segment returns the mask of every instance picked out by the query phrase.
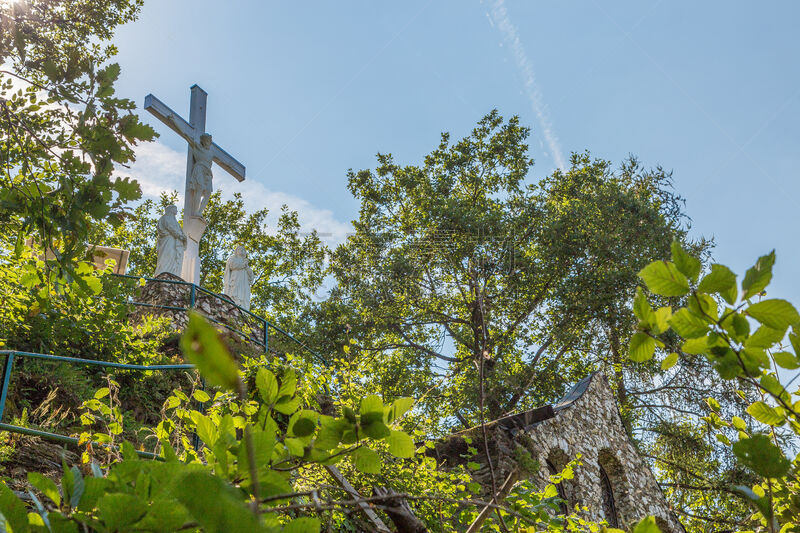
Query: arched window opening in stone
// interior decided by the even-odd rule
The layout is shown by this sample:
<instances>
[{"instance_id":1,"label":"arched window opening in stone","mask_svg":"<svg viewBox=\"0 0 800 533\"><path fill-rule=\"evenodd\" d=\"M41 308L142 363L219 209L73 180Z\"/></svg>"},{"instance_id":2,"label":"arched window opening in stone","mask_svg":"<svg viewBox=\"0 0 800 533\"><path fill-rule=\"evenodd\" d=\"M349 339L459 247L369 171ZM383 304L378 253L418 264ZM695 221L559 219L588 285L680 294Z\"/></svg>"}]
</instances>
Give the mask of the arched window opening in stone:
<instances>
[{"instance_id":1,"label":"arched window opening in stone","mask_svg":"<svg viewBox=\"0 0 800 533\"><path fill-rule=\"evenodd\" d=\"M557 493L560 499L564 500L559 506L560 513L565 515L568 513L567 502L567 497L562 483L556 484ZM546 463L550 475L556 475L560 473L560 470L556 468L554 464L548 459Z\"/></svg>"},{"instance_id":2,"label":"arched window opening in stone","mask_svg":"<svg viewBox=\"0 0 800 533\"><path fill-rule=\"evenodd\" d=\"M619 527L620 520L618 512L620 504L627 495L627 486L626 477L620 462L614 454L609 449L602 449L598 455L598 463L600 474L600 486L603 515L610 526L615 527Z\"/></svg>"},{"instance_id":3,"label":"arched window opening in stone","mask_svg":"<svg viewBox=\"0 0 800 533\"><path fill-rule=\"evenodd\" d=\"M556 448L551 450L547 456L545 461L549 475L559 475L570 461L569 456L562 449ZM576 493L573 481L566 479L555 485L559 496L565 502L560 507L560 512L566 515L576 502Z\"/></svg>"},{"instance_id":4,"label":"arched window opening in stone","mask_svg":"<svg viewBox=\"0 0 800 533\"><path fill-rule=\"evenodd\" d=\"M600 476L602 500L603 510L603 514L610 527L619 527L619 523L617 515L615 502L611 483L605 470L601 464L600 467Z\"/></svg>"}]
</instances>

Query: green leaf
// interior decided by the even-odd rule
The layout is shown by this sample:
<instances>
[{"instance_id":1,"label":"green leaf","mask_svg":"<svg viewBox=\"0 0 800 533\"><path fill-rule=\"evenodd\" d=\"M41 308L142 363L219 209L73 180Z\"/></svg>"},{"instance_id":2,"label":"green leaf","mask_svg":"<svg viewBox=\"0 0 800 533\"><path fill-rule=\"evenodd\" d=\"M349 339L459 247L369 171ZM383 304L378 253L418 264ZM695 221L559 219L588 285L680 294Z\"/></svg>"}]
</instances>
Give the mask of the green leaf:
<instances>
[{"instance_id":1,"label":"green leaf","mask_svg":"<svg viewBox=\"0 0 800 533\"><path fill-rule=\"evenodd\" d=\"M38 472L29 472L27 475L28 481L43 494L56 504L56 506L60 506L61 502L61 496L57 485L51 480Z\"/></svg>"},{"instance_id":2,"label":"green leaf","mask_svg":"<svg viewBox=\"0 0 800 533\"><path fill-rule=\"evenodd\" d=\"M384 407L382 401L380 397L376 395L369 395L362 399L360 410L360 413L362 416L374 413L378 413L383 416Z\"/></svg>"},{"instance_id":3,"label":"green leaf","mask_svg":"<svg viewBox=\"0 0 800 533\"><path fill-rule=\"evenodd\" d=\"M384 424L382 418L371 422L365 425L362 421L362 430L363 434L372 439L378 440L386 437L390 435L390 429Z\"/></svg>"},{"instance_id":4,"label":"green leaf","mask_svg":"<svg viewBox=\"0 0 800 533\"><path fill-rule=\"evenodd\" d=\"M201 403L202 403L206 402L210 400L210 396L203 390L198 389L193 392L193 398L197 401Z\"/></svg>"},{"instance_id":5,"label":"green leaf","mask_svg":"<svg viewBox=\"0 0 800 533\"><path fill-rule=\"evenodd\" d=\"M727 267L720 264L711 264L711 271L702 278L697 288L698 292L705 293L723 293L736 285L736 275Z\"/></svg>"},{"instance_id":6,"label":"green leaf","mask_svg":"<svg viewBox=\"0 0 800 533\"><path fill-rule=\"evenodd\" d=\"M783 368L791 370L795 369L800 368L800 362L796 356L790 352L782 351L773 354L773 358L777 364Z\"/></svg>"},{"instance_id":7,"label":"green leaf","mask_svg":"<svg viewBox=\"0 0 800 533\"><path fill-rule=\"evenodd\" d=\"M785 300L779 299L769 299L750 305L747 309L747 314L754 318L763 324L771 328L784 330L790 326L800 322L800 315L791 303Z\"/></svg>"},{"instance_id":8,"label":"green leaf","mask_svg":"<svg viewBox=\"0 0 800 533\"><path fill-rule=\"evenodd\" d=\"M388 423L392 423L402 417L414 404L414 399L407 397L395 399L389 408L388 417Z\"/></svg>"},{"instance_id":9,"label":"green leaf","mask_svg":"<svg viewBox=\"0 0 800 533\"><path fill-rule=\"evenodd\" d=\"M645 283L650 291L656 294L669 297L682 296L689 292L689 285L686 276L679 271L673 263L664 261L655 261L646 266L638 275Z\"/></svg>"},{"instance_id":10,"label":"green leaf","mask_svg":"<svg viewBox=\"0 0 800 533\"><path fill-rule=\"evenodd\" d=\"M654 517L648 516L640 521L633 529L631 533L661 533L661 531L657 525Z\"/></svg>"},{"instance_id":11,"label":"green leaf","mask_svg":"<svg viewBox=\"0 0 800 533\"><path fill-rule=\"evenodd\" d=\"M308 410L303 410L296 414L297 418L289 429L289 434L302 438L313 434L316 429L318 415L316 412Z\"/></svg>"},{"instance_id":12,"label":"green leaf","mask_svg":"<svg viewBox=\"0 0 800 533\"><path fill-rule=\"evenodd\" d=\"M293 369L289 369L285 374L282 379L282 381L278 391L277 397L279 400L285 396L289 396L290 397L295 395L296 389L297 380L296 375Z\"/></svg>"},{"instance_id":13,"label":"green leaf","mask_svg":"<svg viewBox=\"0 0 800 533\"><path fill-rule=\"evenodd\" d=\"M704 336L686 340L681 347L681 350L685 353L694 355L706 353L709 349L708 340L708 336Z\"/></svg>"},{"instance_id":14,"label":"green leaf","mask_svg":"<svg viewBox=\"0 0 800 533\"><path fill-rule=\"evenodd\" d=\"M707 333L709 326L707 322L684 307L674 314L670 320L670 325L677 334L686 339L690 339L703 336Z\"/></svg>"},{"instance_id":15,"label":"green leaf","mask_svg":"<svg viewBox=\"0 0 800 533\"><path fill-rule=\"evenodd\" d=\"M352 454L354 466L360 471L367 474L379 474L381 469L381 461L379 455L374 451L365 447L359 447Z\"/></svg>"},{"instance_id":16,"label":"green leaf","mask_svg":"<svg viewBox=\"0 0 800 533\"><path fill-rule=\"evenodd\" d=\"M775 408L771 407L762 401L758 401L748 406L747 411L748 413L761 423L772 426L777 426L782 425L786 418L781 414L777 412Z\"/></svg>"},{"instance_id":17,"label":"green leaf","mask_svg":"<svg viewBox=\"0 0 800 533\"><path fill-rule=\"evenodd\" d=\"M267 405L271 405L277 397L278 393L278 383L273 373L267 369L262 367L258 371L256 377L256 385L262 399Z\"/></svg>"},{"instance_id":18,"label":"green leaf","mask_svg":"<svg viewBox=\"0 0 800 533\"><path fill-rule=\"evenodd\" d=\"M325 416L322 416L320 430L314 442L314 446L322 450L330 450L337 447L342 437L342 435L347 425L346 421Z\"/></svg>"},{"instance_id":19,"label":"green leaf","mask_svg":"<svg viewBox=\"0 0 800 533\"><path fill-rule=\"evenodd\" d=\"M747 299L761 292L770 283L772 276L772 270L775 260L775 251L773 250L770 254L760 257L755 265L747 271L745 277L742 282L743 299Z\"/></svg>"},{"instance_id":20,"label":"green leaf","mask_svg":"<svg viewBox=\"0 0 800 533\"><path fill-rule=\"evenodd\" d=\"M108 493L101 497L97 503L98 514L108 531L116 531L127 530L129 526L143 518L147 511L147 504L132 494L116 493Z\"/></svg>"},{"instance_id":21,"label":"green leaf","mask_svg":"<svg viewBox=\"0 0 800 533\"><path fill-rule=\"evenodd\" d=\"M295 398L278 403L273 406L274 410L285 415L291 415L298 409L300 404L300 400L296 398Z\"/></svg>"},{"instance_id":22,"label":"green leaf","mask_svg":"<svg viewBox=\"0 0 800 533\"><path fill-rule=\"evenodd\" d=\"M677 240L673 240L671 247L671 258L677 269L687 277L693 281L696 281L699 275L702 266L700 261L686 252Z\"/></svg>"},{"instance_id":23,"label":"green leaf","mask_svg":"<svg viewBox=\"0 0 800 533\"><path fill-rule=\"evenodd\" d=\"M758 434L749 438L740 440L733 445L733 452L742 463L759 475L766 478L780 478L788 474L790 463L779 448L775 446L769 437L763 434Z\"/></svg>"},{"instance_id":24,"label":"green leaf","mask_svg":"<svg viewBox=\"0 0 800 533\"><path fill-rule=\"evenodd\" d=\"M668 370L674 366L678 361L679 356L676 352L672 352L662 361L661 366L662 371Z\"/></svg>"},{"instance_id":25,"label":"green leaf","mask_svg":"<svg viewBox=\"0 0 800 533\"><path fill-rule=\"evenodd\" d=\"M188 360L194 364L207 381L212 384L228 390L237 390L238 376L237 366L221 339L217 331L198 314L192 310L188 325L181 339L181 347Z\"/></svg>"},{"instance_id":26,"label":"green leaf","mask_svg":"<svg viewBox=\"0 0 800 533\"><path fill-rule=\"evenodd\" d=\"M650 336L645 333L639 332L632 336L629 347L629 356L632 361L637 362L643 362L652 358L655 350L655 340Z\"/></svg>"},{"instance_id":27,"label":"green leaf","mask_svg":"<svg viewBox=\"0 0 800 533\"><path fill-rule=\"evenodd\" d=\"M768 348L783 339L786 329L785 327L779 330L773 329L765 325L760 327L749 337L744 341L744 346L748 348Z\"/></svg>"},{"instance_id":28,"label":"green leaf","mask_svg":"<svg viewBox=\"0 0 800 533\"><path fill-rule=\"evenodd\" d=\"M649 323L653 333L657 335L669 330L669 321L672 315L672 311L671 307L661 307L652 314Z\"/></svg>"},{"instance_id":29,"label":"green leaf","mask_svg":"<svg viewBox=\"0 0 800 533\"><path fill-rule=\"evenodd\" d=\"M319 533L321 526L319 519L308 517L302 517L300 518L296 518L284 526L282 530L283 533Z\"/></svg>"},{"instance_id":30,"label":"green leaf","mask_svg":"<svg viewBox=\"0 0 800 533\"><path fill-rule=\"evenodd\" d=\"M737 430L742 431L746 431L747 427L746 422L741 418L737 416L733 416L731 420L732 424Z\"/></svg>"},{"instance_id":31,"label":"green leaf","mask_svg":"<svg viewBox=\"0 0 800 533\"><path fill-rule=\"evenodd\" d=\"M263 531L250 510L240 498L240 494L222 479L203 472L189 472L175 486L175 496L182 505L188 510L190 515L199 523L203 530L209 533L246 533Z\"/></svg>"},{"instance_id":32,"label":"green leaf","mask_svg":"<svg viewBox=\"0 0 800 533\"><path fill-rule=\"evenodd\" d=\"M0 525L4 525L6 530L12 529L14 533L25 533L29 531L27 512L25 505L4 482L0 482L0 513L3 513L0 517Z\"/></svg>"},{"instance_id":33,"label":"green leaf","mask_svg":"<svg viewBox=\"0 0 800 533\"><path fill-rule=\"evenodd\" d=\"M387 440L389 448L389 453L399 458L409 458L413 457L416 448L412 439L406 432L392 430Z\"/></svg>"},{"instance_id":34,"label":"green leaf","mask_svg":"<svg viewBox=\"0 0 800 533\"><path fill-rule=\"evenodd\" d=\"M636 317L645 322L649 322L653 311L641 287L637 287L635 296L633 309Z\"/></svg>"}]
</instances>

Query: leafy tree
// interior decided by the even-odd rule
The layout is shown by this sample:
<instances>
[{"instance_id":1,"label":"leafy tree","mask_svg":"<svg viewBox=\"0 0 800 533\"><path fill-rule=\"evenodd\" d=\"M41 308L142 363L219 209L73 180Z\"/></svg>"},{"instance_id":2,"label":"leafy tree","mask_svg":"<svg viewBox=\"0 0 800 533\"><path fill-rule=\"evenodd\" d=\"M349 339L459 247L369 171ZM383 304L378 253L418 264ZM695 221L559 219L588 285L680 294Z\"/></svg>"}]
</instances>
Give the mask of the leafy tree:
<instances>
[{"instance_id":1,"label":"leafy tree","mask_svg":"<svg viewBox=\"0 0 800 533\"><path fill-rule=\"evenodd\" d=\"M0 73L0 222L18 235L18 250L26 236L33 235L40 244L56 252L56 260L48 261L49 267L58 264L75 280L73 260L85 254L86 237L93 225L99 222L118 223L127 203L140 197L140 189L135 181L115 176L115 169L134 160L133 146L140 141L153 139L155 133L132 113L134 102L115 95L114 85L120 73L120 65L108 63L117 50L109 41L116 26L134 19L142 3L138 0L28 0L0 4L0 63L10 67Z\"/></svg>"},{"instance_id":2,"label":"leafy tree","mask_svg":"<svg viewBox=\"0 0 800 533\"><path fill-rule=\"evenodd\" d=\"M651 360L658 348L663 348L670 333L680 336L679 347L664 359L684 361L702 359L712 365L720 379L733 384L740 389L757 391L757 398L749 403L744 417L727 414L713 395L707 399L708 411L701 419L719 442L731 449L739 465L762 480L754 484L742 484L736 479L720 484L722 489L741 494L756 512L748 526L756 531L777 532L800 532L800 456L787 458L796 448L800 431L800 391L794 383L797 377L782 379L785 371L794 371L800 368L798 333L800 315L792 304L780 298L765 298L775 259L775 251L760 258L746 273L739 286L736 275L724 265L714 263L703 277L699 261L675 244L670 261L653 261L641 271L640 276L653 294L671 297L685 297L685 303L676 308L665 306L654 310L643 293L639 293L634 307L639 329L630 345L630 358L642 362ZM749 397L741 391L742 399Z\"/></svg>"}]
</instances>

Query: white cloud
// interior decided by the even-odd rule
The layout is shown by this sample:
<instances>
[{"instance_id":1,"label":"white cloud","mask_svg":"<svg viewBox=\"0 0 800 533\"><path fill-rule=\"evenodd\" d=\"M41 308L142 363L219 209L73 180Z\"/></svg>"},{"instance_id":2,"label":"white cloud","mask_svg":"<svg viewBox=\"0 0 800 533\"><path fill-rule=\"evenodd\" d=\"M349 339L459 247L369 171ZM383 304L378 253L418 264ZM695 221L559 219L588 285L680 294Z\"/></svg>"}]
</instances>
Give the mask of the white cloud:
<instances>
[{"instance_id":1,"label":"white cloud","mask_svg":"<svg viewBox=\"0 0 800 533\"><path fill-rule=\"evenodd\" d=\"M351 224L338 221L331 210L318 208L303 198L281 192L273 191L249 178L240 184L218 167L214 166L214 187L223 189L223 197L231 199L235 192L241 192L247 211L253 211L264 208L269 209L268 225L273 229L281 211L281 206L285 204L291 209L298 212L299 220L303 231L316 230L327 245L334 246L344 241L348 233L353 231ZM144 143L136 148L136 160L130 169L126 169L118 174L132 177L140 183L143 193L146 197L157 198L163 192L178 191L182 203L185 184L186 162L186 152L179 152L157 142Z\"/></svg>"},{"instance_id":2,"label":"white cloud","mask_svg":"<svg viewBox=\"0 0 800 533\"><path fill-rule=\"evenodd\" d=\"M523 77L525 91L542 130L545 141L557 166L563 169L567 167L559 142L549 118L547 111L530 62L525 51L516 28L511 21L504 4L504 0L495 0L490 17L502 33L506 42L510 45L516 64Z\"/></svg>"}]
</instances>

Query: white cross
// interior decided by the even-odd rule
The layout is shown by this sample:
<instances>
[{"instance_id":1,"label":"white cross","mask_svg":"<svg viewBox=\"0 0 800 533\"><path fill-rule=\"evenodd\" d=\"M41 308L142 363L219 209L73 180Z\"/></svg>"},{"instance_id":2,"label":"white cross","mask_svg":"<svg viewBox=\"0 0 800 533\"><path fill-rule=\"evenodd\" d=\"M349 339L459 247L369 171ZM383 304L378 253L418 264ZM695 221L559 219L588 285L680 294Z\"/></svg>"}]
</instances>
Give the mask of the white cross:
<instances>
[{"instance_id":1,"label":"white cross","mask_svg":"<svg viewBox=\"0 0 800 533\"><path fill-rule=\"evenodd\" d=\"M144 109L150 112L182 137L189 143L187 159L187 166L184 201L183 229L188 238L182 269L182 279L199 285L200 275L199 242L207 224L200 213L194 213L195 195L190 186L195 163L192 146L200 143L201 135L205 134L207 93L197 85L192 85L191 90L190 115L188 123L152 94L145 96ZM240 182L245 179L245 167L212 141L210 149L214 162L236 178Z\"/></svg>"}]
</instances>

